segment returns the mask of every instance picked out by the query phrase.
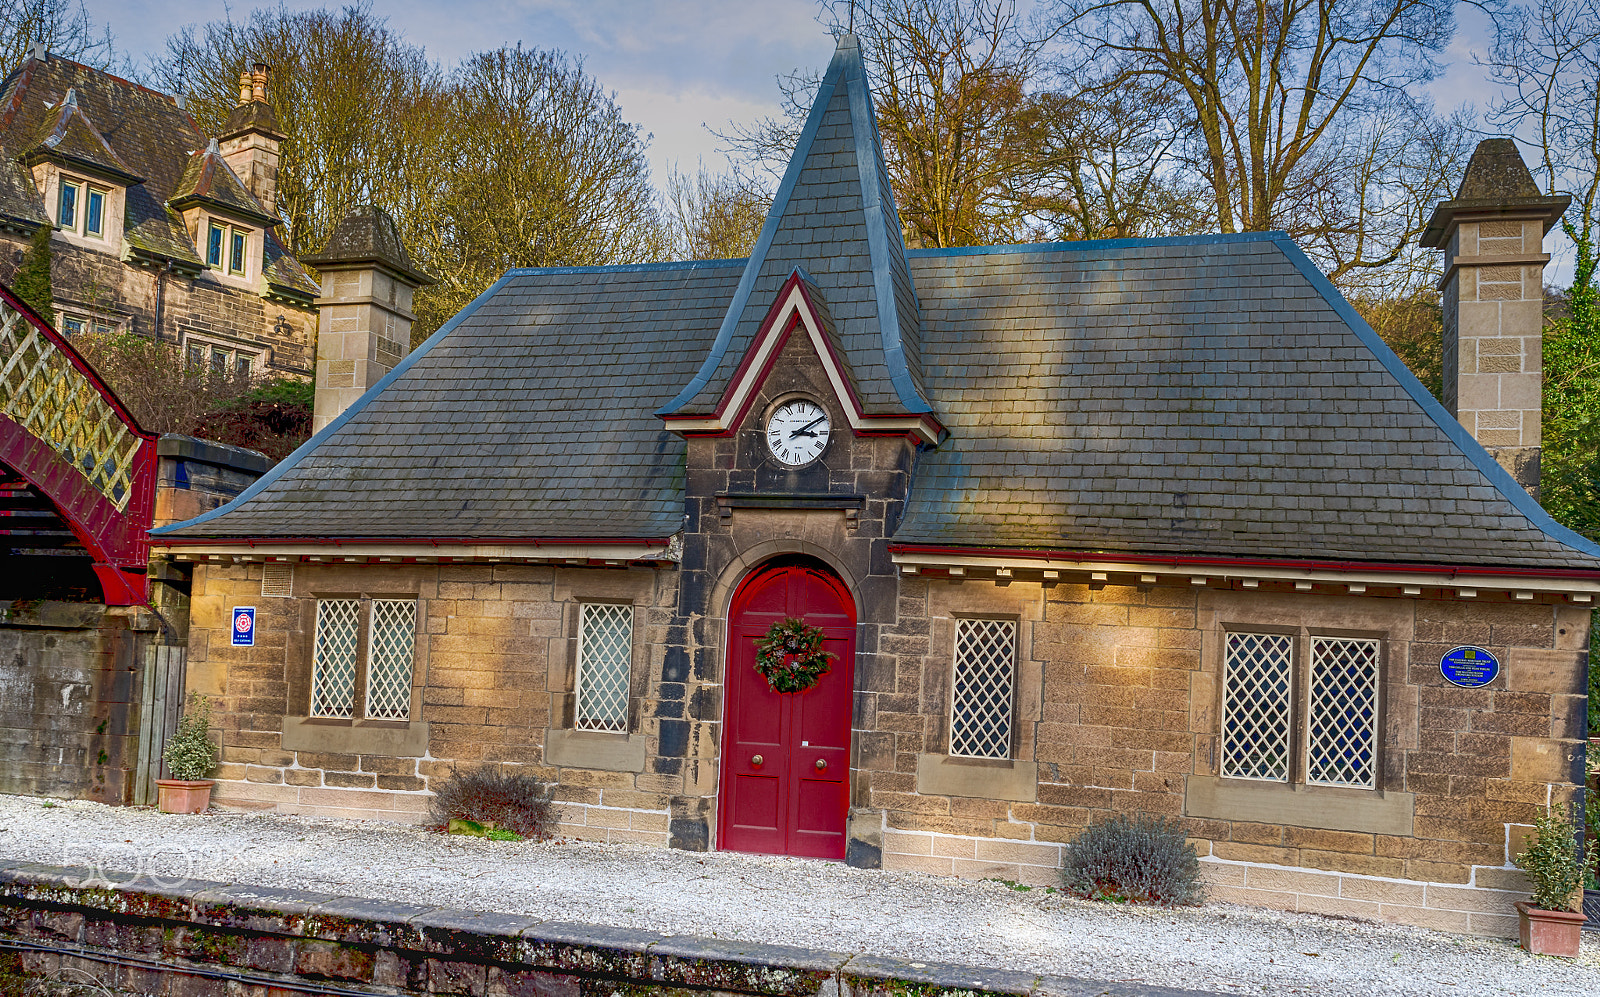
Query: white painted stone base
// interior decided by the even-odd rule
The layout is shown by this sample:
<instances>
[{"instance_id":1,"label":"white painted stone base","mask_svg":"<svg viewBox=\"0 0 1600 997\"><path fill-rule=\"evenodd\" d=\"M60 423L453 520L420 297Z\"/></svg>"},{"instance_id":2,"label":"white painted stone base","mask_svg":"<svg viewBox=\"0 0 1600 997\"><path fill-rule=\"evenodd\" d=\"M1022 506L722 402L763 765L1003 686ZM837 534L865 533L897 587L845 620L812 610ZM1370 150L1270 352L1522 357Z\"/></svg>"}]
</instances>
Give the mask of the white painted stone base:
<instances>
[{"instance_id":1,"label":"white painted stone base","mask_svg":"<svg viewBox=\"0 0 1600 997\"><path fill-rule=\"evenodd\" d=\"M418 824L426 821L428 803L432 793L321 787L302 787L235 780L218 780L212 794L212 804L220 809L250 811L269 810L282 813Z\"/></svg>"},{"instance_id":2,"label":"white painted stone base","mask_svg":"<svg viewBox=\"0 0 1600 997\"><path fill-rule=\"evenodd\" d=\"M886 869L915 871L973 879L1000 879L1031 886L1059 886L1064 845L1058 843L963 836L932 832L887 829L883 831L882 866Z\"/></svg>"},{"instance_id":3,"label":"white painted stone base","mask_svg":"<svg viewBox=\"0 0 1600 997\"><path fill-rule=\"evenodd\" d=\"M569 839L610 843L630 843L667 847L669 843L670 812L666 810L652 810L606 805L607 790L602 790L599 805L570 802L557 802L557 835Z\"/></svg>"},{"instance_id":4,"label":"white painted stone base","mask_svg":"<svg viewBox=\"0 0 1600 997\"><path fill-rule=\"evenodd\" d=\"M1523 874L1514 868L1474 866L1470 884L1431 883L1226 860L1203 856L1201 863L1211 899L1285 910L1345 916L1415 925L1457 933L1506 937L1518 935L1518 919L1513 903L1528 898L1530 889Z\"/></svg>"}]
</instances>

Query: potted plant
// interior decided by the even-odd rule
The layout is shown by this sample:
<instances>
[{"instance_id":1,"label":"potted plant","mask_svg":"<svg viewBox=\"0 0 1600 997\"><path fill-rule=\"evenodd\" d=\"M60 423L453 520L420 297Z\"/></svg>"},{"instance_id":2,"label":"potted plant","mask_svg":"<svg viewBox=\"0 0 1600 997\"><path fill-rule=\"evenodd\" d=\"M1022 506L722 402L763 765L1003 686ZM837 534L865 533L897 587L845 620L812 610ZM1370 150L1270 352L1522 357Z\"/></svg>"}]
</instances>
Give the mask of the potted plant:
<instances>
[{"instance_id":1,"label":"potted plant","mask_svg":"<svg viewBox=\"0 0 1600 997\"><path fill-rule=\"evenodd\" d=\"M1573 901L1595 863L1597 854L1595 843L1586 843L1580 852L1577 844L1582 828L1569 814L1566 805L1555 805L1535 818L1534 831L1525 850L1515 857L1515 865L1528 874L1534 888L1530 901L1517 902L1522 947L1533 953L1575 957L1579 954L1580 930L1586 917L1574 908Z\"/></svg>"},{"instance_id":2,"label":"potted plant","mask_svg":"<svg viewBox=\"0 0 1600 997\"><path fill-rule=\"evenodd\" d=\"M179 720L177 730L166 744L163 757L172 779L157 779L159 811L169 813L203 813L208 807L213 781L205 778L214 767L217 757L216 749L209 737L210 709L208 699L195 693L190 698L188 707Z\"/></svg>"}]
</instances>

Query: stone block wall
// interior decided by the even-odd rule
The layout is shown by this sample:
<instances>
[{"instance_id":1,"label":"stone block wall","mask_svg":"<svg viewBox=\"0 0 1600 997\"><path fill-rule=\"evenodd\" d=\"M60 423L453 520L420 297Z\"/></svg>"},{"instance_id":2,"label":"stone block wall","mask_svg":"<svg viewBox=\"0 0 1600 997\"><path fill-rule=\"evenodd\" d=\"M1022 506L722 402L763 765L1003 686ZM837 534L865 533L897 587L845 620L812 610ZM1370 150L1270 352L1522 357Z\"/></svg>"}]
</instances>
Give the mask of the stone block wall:
<instances>
[{"instance_id":1,"label":"stone block wall","mask_svg":"<svg viewBox=\"0 0 1600 997\"><path fill-rule=\"evenodd\" d=\"M1447 408L1520 484L1537 494L1541 429L1543 286L1542 220L1536 217L1524 219L1462 220L1448 247L1448 275L1444 290L1444 401Z\"/></svg>"},{"instance_id":2,"label":"stone block wall","mask_svg":"<svg viewBox=\"0 0 1600 997\"><path fill-rule=\"evenodd\" d=\"M232 286L207 270L193 278L175 274L160 278L156 272L122 262L117 256L69 244L59 235L52 240L55 303L58 310L108 321L122 331L155 338L158 309L160 313L159 338L178 345L192 332L209 343L242 345L264 354L254 372L256 376L312 377L318 315L313 307L269 300L253 290ZM0 235L0 282L12 284L28 240L12 233ZM57 316L45 316L54 324Z\"/></svg>"},{"instance_id":3,"label":"stone block wall","mask_svg":"<svg viewBox=\"0 0 1600 997\"><path fill-rule=\"evenodd\" d=\"M858 656L852 775L852 862L1049 886L1057 882L1065 847L1085 826L1115 813L1145 812L1182 820L1203 857L1215 897L1300 910L1368 916L1478 933L1507 933L1525 881L1509 864L1538 808L1579 794L1589 610L1559 596L1459 598L1447 591L1346 593L1342 585L1297 592L1290 583L1101 584L939 577L927 573L901 577ZM495 765L558 782L563 835L590 839L715 848L720 701L719 620L687 629L677 616L683 582L677 571L490 565L297 565L289 598L263 595L263 563L198 565L189 687L217 695L226 744L217 797L221 805L420 821L430 786L457 766ZM1376 637L1382 646L1378 789L1363 790L1218 779L1223 634L1232 629ZM421 608L411 724L316 724L303 720L317 595L415 596ZM961 616L1005 616L1019 621L1014 753L1004 762L949 758L949 695L955 622ZM630 735L571 731L577 607L592 598L633 601L637 612ZM841 513L812 512L779 521L767 512L740 510L720 523L735 548L748 528L780 546L833 550L850 542ZM1458 644L1487 646L1504 664L1491 686L1470 691L1447 684L1436 663ZM227 645L229 607L258 605L258 647ZM684 675L673 668L689 654L704 667Z\"/></svg>"},{"instance_id":4,"label":"stone block wall","mask_svg":"<svg viewBox=\"0 0 1600 997\"><path fill-rule=\"evenodd\" d=\"M1048 884L1056 881L1062 846L1088 824L1117 812L1150 812L1183 820L1204 857L1218 897L1293 909L1372 916L1477 933L1504 934L1516 927L1511 901L1526 897L1524 879L1509 865L1529 822L1547 802L1566 802L1580 795L1589 610L1556 597L1535 600L1459 599L1437 589L1420 596L1293 591L1292 587L1060 585L921 579L901 582L901 617L925 618L933 642L901 644L899 702L915 695L917 710L886 712L879 696L875 731L858 735L879 748L858 753L857 795L881 815L884 866ZM1354 790L1219 780L1217 762L1223 633L1254 629L1379 637L1383 648L1379 790ZM963 612L1020 618L1017 715L1023 744L1011 765L1036 764L1035 798L1008 801L942 794L918 761L946 750L950 615ZM1484 690L1454 688L1438 672L1439 656L1461 643L1485 646L1503 661L1502 676Z\"/></svg>"},{"instance_id":5,"label":"stone block wall","mask_svg":"<svg viewBox=\"0 0 1600 997\"><path fill-rule=\"evenodd\" d=\"M107 607L101 604L18 600L0 603L0 793L67 798L86 798L113 804L133 802L140 718L139 697L147 649L155 637L156 622L150 613L134 607Z\"/></svg>"},{"instance_id":6,"label":"stone block wall","mask_svg":"<svg viewBox=\"0 0 1600 997\"><path fill-rule=\"evenodd\" d=\"M653 570L501 565L354 565L301 563L288 572L278 564L196 564L191 618L189 688L215 697L224 746L215 799L227 806L417 822L425 818L429 786L456 770L492 766L558 783L559 834L589 840L667 843L670 801L685 791L679 732L674 729L677 693L659 681L676 578ZM318 597L417 599L418 619L410 722L308 720L311 657ZM578 604L589 599L632 602L635 608L631 734L570 734ZM257 646L232 647L228 622L232 605L257 606ZM561 746L547 754L547 736L554 727ZM645 769L646 756L667 756Z\"/></svg>"}]
</instances>

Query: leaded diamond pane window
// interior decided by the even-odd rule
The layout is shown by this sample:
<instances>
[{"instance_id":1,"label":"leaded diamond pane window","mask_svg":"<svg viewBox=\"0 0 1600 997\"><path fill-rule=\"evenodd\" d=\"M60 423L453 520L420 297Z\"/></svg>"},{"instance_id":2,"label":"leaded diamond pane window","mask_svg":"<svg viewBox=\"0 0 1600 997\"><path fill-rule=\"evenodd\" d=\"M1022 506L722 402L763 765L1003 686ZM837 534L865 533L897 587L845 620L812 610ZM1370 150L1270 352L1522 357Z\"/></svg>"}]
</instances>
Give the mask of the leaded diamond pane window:
<instances>
[{"instance_id":1,"label":"leaded diamond pane window","mask_svg":"<svg viewBox=\"0 0 1600 997\"><path fill-rule=\"evenodd\" d=\"M374 600L371 604L371 614L369 634L366 715L369 719L408 720L411 697L416 605L413 601L391 600Z\"/></svg>"},{"instance_id":2,"label":"leaded diamond pane window","mask_svg":"<svg viewBox=\"0 0 1600 997\"><path fill-rule=\"evenodd\" d=\"M581 730L623 732L627 731L632 647L633 608L626 605L593 603L580 605L580 626L577 671L577 707L574 727Z\"/></svg>"},{"instance_id":3,"label":"leaded diamond pane window","mask_svg":"<svg viewBox=\"0 0 1600 997\"><path fill-rule=\"evenodd\" d=\"M351 718L354 710L356 671L359 629L359 601L351 599L327 599L319 600L314 643L310 715L314 717Z\"/></svg>"},{"instance_id":4,"label":"leaded diamond pane window","mask_svg":"<svg viewBox=\"0 0 1600 997\"><path fill-rule=\"evenodd\" d=\"M1284 782L1290 777L1292 638L1284 634L1227 633L1222 730L1222 776Z\"/></svg>"},{"instance_id":5,"label":"leaded diamond pane window","mask_svg":"<svg viewBox=\"0 0 1600 997\"><path fill-rule=\"evenodd\" d=\"M1014 692L1016 621L963 619L957 621L952 690L950 756L982 758L1009 758L1011 754L1011 733Z\"/></svg>"},{"instance_id":6,"label":"leaded diamond pane window","mask_svg":"<svg viewBox=\"0 0 1600 997\"><path fill-rule=\"evenodd\" d=\"M1314 637L1311 643L1307 737L1307 781L1312 784L1371 788L1375 786L1375 745L1379 666L1379 643L1373 639Z\"/></svg>"}]
</instances>

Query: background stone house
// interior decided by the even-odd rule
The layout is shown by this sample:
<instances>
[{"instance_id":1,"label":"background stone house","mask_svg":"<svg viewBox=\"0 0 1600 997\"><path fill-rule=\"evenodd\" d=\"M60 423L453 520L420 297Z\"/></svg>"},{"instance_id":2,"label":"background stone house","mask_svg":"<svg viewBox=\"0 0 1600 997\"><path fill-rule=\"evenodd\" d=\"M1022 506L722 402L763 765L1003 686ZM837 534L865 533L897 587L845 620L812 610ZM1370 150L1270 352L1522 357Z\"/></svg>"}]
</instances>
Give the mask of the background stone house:
<instances>
[{"instance_id":1,"label":"background stone house","mask_svg":"<svg viewBox=\"0 0 1600 997\"><path fill-rule=\"evenodd\" d=\"M220 135L208 140L174 98L40 50L0 84L0 281L11 284L30 238L40 225L51 225L56 315L44 316L65 333L126 331L176 344L192 362L256 376L312 376L318 286L279 240L275 185L281 134L265 96L266 66L241 81L241 99Z\"/></svg>"},{"instance_id":2,"label":"background stone house","mask_svg":"<svg viewBox=\"0 0 1600 997\"><path fill-rule=\"evenodd\" d=\"M844 35L750 260L511 271L353 403L319 386L319 435L224 508L155 532L153 542L194 568L188 688L217 697L225 744L216 797L223 806L420 821L432 782L463 766L498 765L555 783L564 834L593 839L822 856L867 865L1049 884L1073 835L1115 811L1183 819L1220 898L1483 933L1512 933L1523 881L1508 861L1537 808L1581 792L1589 613L1600 584L1600 548L1558 526L1404 367L1282 234L905 251L858 48ZM1456 303L1538 299L1538 240L1560 211L1512 199L1499 206L1458 198L1436 216ZM774 693L753 667L755 641L786 616L805 619L838 657L805 693ZM1440 660L1460 645L1491 653L1503 667L1476 689L1447 682ZM1527 338L1520 307L1496 308L1502 339ZM236 643L230 623L240 606L257 611L254 643ZM1497 287L1514 267L1516 299Z\"/></svg>"}]
</instances>

